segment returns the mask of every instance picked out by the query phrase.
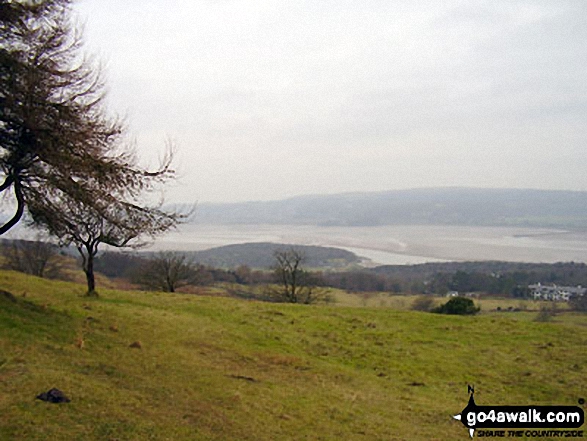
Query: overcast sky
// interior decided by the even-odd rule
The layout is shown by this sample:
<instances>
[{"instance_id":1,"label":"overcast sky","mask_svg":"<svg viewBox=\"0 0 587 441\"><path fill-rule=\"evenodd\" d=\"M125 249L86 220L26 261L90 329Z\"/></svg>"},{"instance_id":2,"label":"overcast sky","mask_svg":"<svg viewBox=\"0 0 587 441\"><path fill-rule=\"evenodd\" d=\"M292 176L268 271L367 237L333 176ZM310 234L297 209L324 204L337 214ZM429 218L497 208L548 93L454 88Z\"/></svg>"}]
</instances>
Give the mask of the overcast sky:
<instances>
[{"instance_id":1,"label":"overcast sky","mask_svg":"<svg viewBox=\"0 0 587 441\"><path fill-rule=\"evenodd\" d=\"M587 2L583 0L490 0L486 1L384 0L80 0L74 5L85 28L86 49L104 62L109 93L108 101L113 111L125 116L142 158L155 164L168 136L176 141L181 181L166 192L169 201L236 201L276 199L295 195L445 186L501 187L587 190Z\"/></svg>"}]
</instances>

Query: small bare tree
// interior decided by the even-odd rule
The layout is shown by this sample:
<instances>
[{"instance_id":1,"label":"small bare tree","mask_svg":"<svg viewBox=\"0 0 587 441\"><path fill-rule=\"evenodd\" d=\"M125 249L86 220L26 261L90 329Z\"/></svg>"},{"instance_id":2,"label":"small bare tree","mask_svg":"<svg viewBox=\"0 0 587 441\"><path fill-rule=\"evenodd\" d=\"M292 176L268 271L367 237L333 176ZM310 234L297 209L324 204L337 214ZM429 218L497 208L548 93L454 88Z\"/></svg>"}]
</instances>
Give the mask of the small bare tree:
<instances>
[{"instance_id":1,"label":"small bare tree","mask_svg":"<svg viewBox=\"0 0 587 441\"><path fill-rule=\"evenodd\" d=\"M323 290L316 287L312 275L303 268L306 257L303 252L291 246L289 249L276 251L274 255L276 262L274 269L275 279L279 287L270 291L270 295L274 300L289 303L310 304L325 299L325 294Z\"/></svg>"},{"instance_id":2,"label":"small bare tree","mask_svg":"<svg viewBox=\"0 0 587 441\"><path fill-rule=\"evenodd\" d=\"M143 286L149 289L165 291L166 292L174 292L181 287L197 283L197 271L193 264L184 254L173 252L161 252L151 259L140 269L138 277L138 282Z\"/></svg>"},{"instance_id":3,"label":"small bare tree","mask_svg":"<svg viewBox=\"0 0 587 441\"><path fill-rule=\"evenodd\" d=\"M100 243L118 248L131 247L137 248L144 244L140 239L144 236L154 237L174 227L182 218L181 214L164 212L157 207L150 207L140 206L124 200L118 194L113 194L107 197L98 198L85 205L69 198L63 193L55 195L49 195L42 205L38 206L31 204L29 209L35 212L37 220L51 235L59 239L61 245L75 245L82 259L82 268L86 276L88 291L88 295L95 295L94 259L98 252Z\"/></svg>"},{"instance_id":4,"label":"small bare tree","mask_svg":"<svg viewBox=\"0 0 587 441\"><path fill-rule=\"evenodd\" d=\"M411 309L415 311L424 311L428 312L433 308L434 304L434 298L430 295L421 295L412 302Z\"/></svg>"}]
</instances>

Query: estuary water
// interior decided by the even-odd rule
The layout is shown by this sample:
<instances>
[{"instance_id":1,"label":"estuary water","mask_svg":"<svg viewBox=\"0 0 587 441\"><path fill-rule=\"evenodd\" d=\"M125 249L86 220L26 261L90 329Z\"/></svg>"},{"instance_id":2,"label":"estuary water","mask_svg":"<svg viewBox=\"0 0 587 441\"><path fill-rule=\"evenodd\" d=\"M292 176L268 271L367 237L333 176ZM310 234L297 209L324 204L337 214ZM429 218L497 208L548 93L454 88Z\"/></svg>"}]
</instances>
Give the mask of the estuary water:
<instances>
[{"instance_id":1,"label":"estuary water","mask_svg":"<svg viewBox=\"0 0 587 441\"><path fill-rule=\"evenodd\" d=\"M520 262L538 262L551 263L564 261L587 262L587 231L538 228L504 227L417 226L337 227L286 225L217 225L185 224L175 231L157 239L150 249L155 250L172 250L195 251L231 244L255 242L267 242L303 245L329 246L350 250L364 259L364 265L401 264L412 264L445 261L496 260Z\"/></svg>"}]
</instances>

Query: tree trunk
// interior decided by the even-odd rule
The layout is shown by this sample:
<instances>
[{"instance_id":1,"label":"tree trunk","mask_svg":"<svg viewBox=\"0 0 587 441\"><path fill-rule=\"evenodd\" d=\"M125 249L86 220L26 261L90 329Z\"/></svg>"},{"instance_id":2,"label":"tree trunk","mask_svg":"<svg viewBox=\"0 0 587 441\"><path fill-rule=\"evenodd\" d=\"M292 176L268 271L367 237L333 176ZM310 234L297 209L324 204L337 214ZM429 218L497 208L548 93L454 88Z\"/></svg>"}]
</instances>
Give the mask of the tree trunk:
<instances>
[{"instance_id":1,"label":"tree trunk","mask_svg":"<svg viewBox=\"0 0 587 441\"><path fill-rule=\"evenodd\" d=\"M11 219L0 226L0 235L3 235L18 223L22 217L24 213L25 204L20 182L16 179L8 177L2 185L0 192L6 190L12 183L17 203L17 207L15 213Z\"/></svg>"},{"instance_id":2,"label":"tree trunk","mask_svg":"<svg viewBox=\"0 0 587 441\"><path fill-rule=\"evenodd\" d=\"M87 285L88 289L87 294L89 296L97 296L97 292L95 290L94 262L94 257L97 251L91 244L85 243L85 252L83 246L78 246L78 250L82 258L82 267L84 272L86 276Z\"/></svg>"},{"instance_id":3,"label":"tree trunk","mask_svg":"<svg viewBox=\"0 0 587 441\"><path fill-rule=\"evenodd\" d=\"M84 271L85 271L88 289L87 296L97 296L97 292L95 290L95 283L94 266L93 268L94 260L94 255L92 252L88 252L88 257L86 261L86 265Z\"/></svg>"}]
</instances>

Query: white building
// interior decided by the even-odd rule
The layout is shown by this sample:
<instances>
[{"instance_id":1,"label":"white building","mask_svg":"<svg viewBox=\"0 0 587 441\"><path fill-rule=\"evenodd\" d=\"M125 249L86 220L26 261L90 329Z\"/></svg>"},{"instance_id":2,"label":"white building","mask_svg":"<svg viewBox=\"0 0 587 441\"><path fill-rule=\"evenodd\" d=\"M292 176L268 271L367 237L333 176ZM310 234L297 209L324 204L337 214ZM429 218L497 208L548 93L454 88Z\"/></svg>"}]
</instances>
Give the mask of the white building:
<instances>
[{"instance_id":1,"label":"white building","mask_svg":"<svg viewBox=\"0 0 587 441\"><path fill-rule=\"evenodd\" d=\"M575 287L551 285L543 285L539 284L529 285L529 290L530 288L532 298L535 300L562 301L568 302L571 298L584 296L587 291L587 289L580 286Z\"/></svg>"}]
</instances>

